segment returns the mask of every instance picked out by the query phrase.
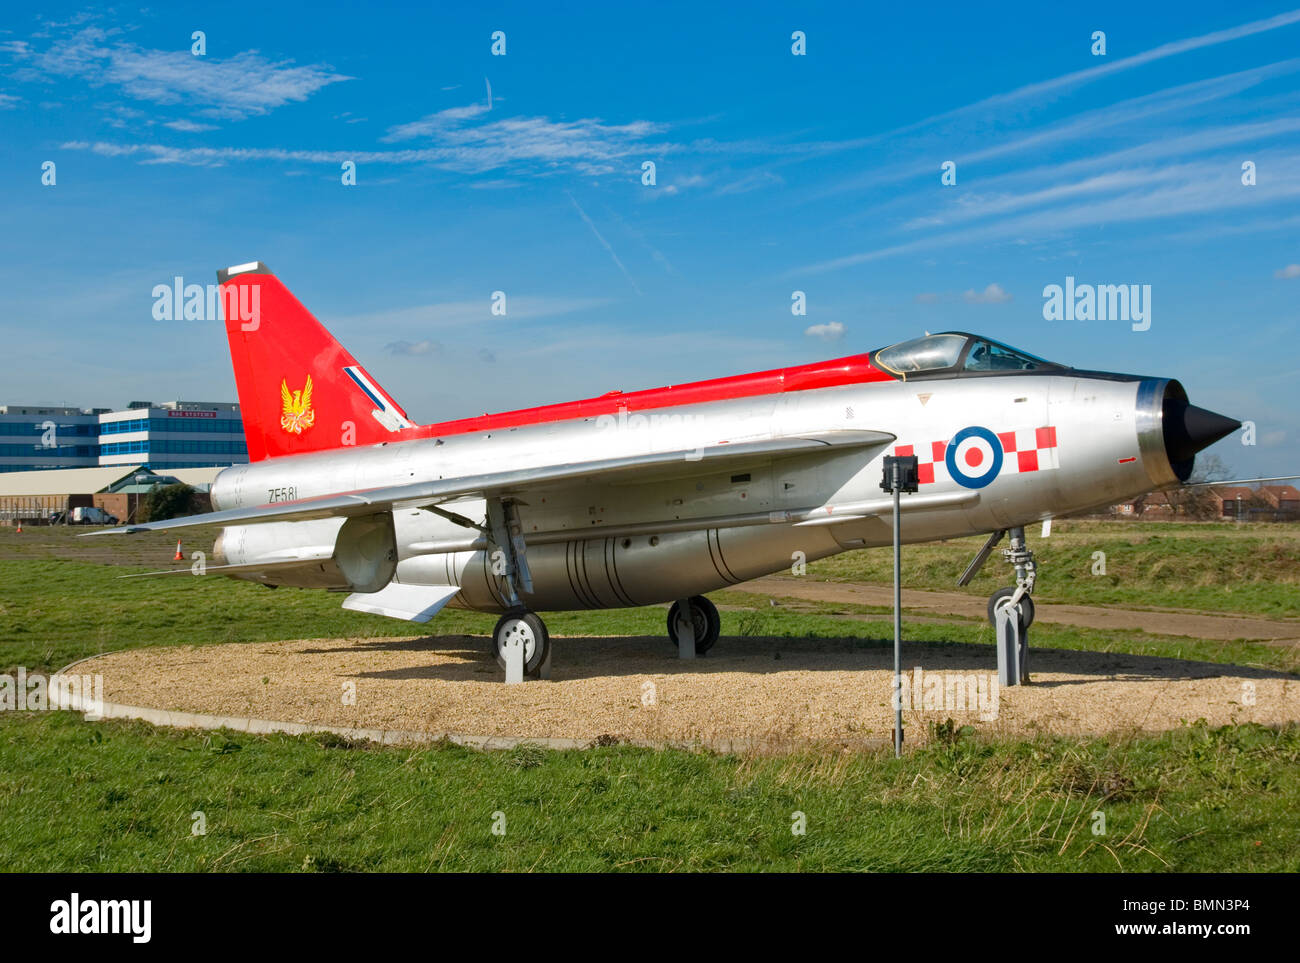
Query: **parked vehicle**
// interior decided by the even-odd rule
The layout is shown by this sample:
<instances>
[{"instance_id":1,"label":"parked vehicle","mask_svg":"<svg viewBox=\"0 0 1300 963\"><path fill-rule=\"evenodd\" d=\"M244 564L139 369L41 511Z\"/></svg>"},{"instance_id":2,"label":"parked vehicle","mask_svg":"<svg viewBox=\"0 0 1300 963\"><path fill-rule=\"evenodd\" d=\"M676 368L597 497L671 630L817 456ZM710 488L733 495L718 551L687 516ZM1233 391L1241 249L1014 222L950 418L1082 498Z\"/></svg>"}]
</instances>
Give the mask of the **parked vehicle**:
<instances>
[{"instance_id":1,"label":"parked vehicle","mask_svg":"<svg viewBox=\"0 0 1300 963\"><path fill-rule=\"evenodd\" d=\"M100 508L91 506L71 508L71 516L70 520L72 524L93 524L114 525L118 524L118 519Z\"/></svg>"}]
</instances>

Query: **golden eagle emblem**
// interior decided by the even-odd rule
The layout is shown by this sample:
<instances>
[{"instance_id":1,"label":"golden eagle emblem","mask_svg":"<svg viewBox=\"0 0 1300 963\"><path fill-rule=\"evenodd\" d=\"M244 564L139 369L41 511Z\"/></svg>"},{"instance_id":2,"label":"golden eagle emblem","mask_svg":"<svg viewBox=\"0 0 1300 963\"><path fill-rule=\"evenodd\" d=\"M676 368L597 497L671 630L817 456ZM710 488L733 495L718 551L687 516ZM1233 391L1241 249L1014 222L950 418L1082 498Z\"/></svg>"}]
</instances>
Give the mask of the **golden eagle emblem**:
<instances>
[{"instance_id":1,"label":"golden eagle emblem","mask_svg":"<svg viewBox=\"0 0 1300 963\"><path fill-rule=\"evenodd\" d=\"M289 433L300 434L314 425L315 414L311 404L312 388L312 379L308 374L304 388L300 391L290 391L285 380L281 382L282 413L280 423L282 430Z\"/></svg>"}]
</instances>

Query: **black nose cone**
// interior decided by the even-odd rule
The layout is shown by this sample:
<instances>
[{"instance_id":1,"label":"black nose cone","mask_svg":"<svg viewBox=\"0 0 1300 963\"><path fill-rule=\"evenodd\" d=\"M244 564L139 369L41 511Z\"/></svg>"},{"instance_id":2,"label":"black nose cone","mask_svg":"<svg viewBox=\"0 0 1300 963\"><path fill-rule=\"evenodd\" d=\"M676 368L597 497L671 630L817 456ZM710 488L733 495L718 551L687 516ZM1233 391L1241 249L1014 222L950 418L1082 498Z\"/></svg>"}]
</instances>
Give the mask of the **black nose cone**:
<instances>
[{"instance_id":1,"label":"black nose cone","mask_svg":"<svg viewBox=\"0 0 1300 963\"><path fill-rule=\"evenodd\" d=\"M1169 399L1163 414L1165 443L1170 463L1176 466L1192 460L1196 454L1240 427L1239 421L1190 404L1185 401Z\"/></svg>"}]
</instances>

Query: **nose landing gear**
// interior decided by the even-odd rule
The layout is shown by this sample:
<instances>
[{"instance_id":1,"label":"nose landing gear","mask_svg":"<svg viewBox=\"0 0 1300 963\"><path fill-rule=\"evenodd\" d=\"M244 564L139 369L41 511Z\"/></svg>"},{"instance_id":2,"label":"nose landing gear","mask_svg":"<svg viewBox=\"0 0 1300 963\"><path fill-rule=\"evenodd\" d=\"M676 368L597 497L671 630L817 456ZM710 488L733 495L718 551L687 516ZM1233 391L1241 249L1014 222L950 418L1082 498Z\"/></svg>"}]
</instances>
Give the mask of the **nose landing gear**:
<instances>
[{"instance_id":1,"label":"nose landing gear","mask_svg":"<svg viewBox=\"0 0 1300 963\"><path fill-rule=\"evenodd\" d=\"M1003 550L1004 559L1014 567L1017 580L1016 585L999 589L990 596L987 609L988 617L996 630L999 682L1003 685L1017 685L1029 681L1027 666L1028 644L1028 629L1034 620L1034 605L1031 595L1035 584L1037 569L1033 553L1027 546L1023 526L993 532L958 580L958 585L966 585L973 579L1004 535L1010 532L1010 546Z\"/></svg>"},{"instance_id":2,"label":"nose landing gear","mask_svg":"<svg viewBox=\"0 0 1300 963\"><path fill-rule=\"evenodd\" d=\"M997 660L1000 685L1013 686L1030 681L1027 667L1028 647L1028 628L1034 617L1034 608L1031 595L1036 579L1036 564L1031 550L1027 547L1023 528L1015 527L1010 530L1010 547L1003 550L1004 559L1013 566L1017 577L1017 585L1001 589L990 597L988 608L989 616L996 630Z\"/></svg>"},{"instance_id":3,"label":"nose landing gear","mask_svg":"<svg viewBox=\"0 0 1300 963\"><path fill-rule=\"evenodd\" d=\"M1003 550L1004 560L1013 566L1017 579L1017 585L1000 589L990 597L988 605L988 616L991 623L996 627L998 612L1003 609L1015 609L1026 629L1034 620L1034 606L1031 596L1036 580L1036 564L1033 552L1027 546L1023 527L1010 528L1010 547Z\"/></svg>"}]
</instances>

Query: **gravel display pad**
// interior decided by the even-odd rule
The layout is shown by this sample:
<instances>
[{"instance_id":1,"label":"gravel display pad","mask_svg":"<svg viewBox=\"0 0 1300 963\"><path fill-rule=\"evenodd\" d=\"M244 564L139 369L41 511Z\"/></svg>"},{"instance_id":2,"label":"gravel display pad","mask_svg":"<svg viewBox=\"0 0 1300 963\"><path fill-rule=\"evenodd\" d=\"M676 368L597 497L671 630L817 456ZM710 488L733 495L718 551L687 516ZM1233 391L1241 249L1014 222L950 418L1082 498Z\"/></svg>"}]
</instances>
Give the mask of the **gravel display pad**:
<instances>
[{"instance_id":1,"label":"gravel display pad","mask_svg":"<svg viewBox=\"0 0 1300 963\"><path fill-rule=\"evenodd\" d=\"M150 648L106 654L77 664L75 673L103 675L104 699L121 705L331 726L523 738L550 738L768 749L884 743L892 737L892 649L847 641L724 637L706 658L679 662L671 645L662 638L554 638L553 679L508 687L483 638L444 636L352 640L344 639ZM954 702L955 685L947 690L948 701L930 709L921 699L939 694L933 683L923 685L915 708L904 714L908 745L925 742L930 722L953 721L987 735L1119 735L1172 729L1202 718L1212 725L1249 722L1272 724L1300 720L1300 678L1276 671L1133 655L1039 649L1030 654L1031 685L998 689L996 703L963 710ZM997 673L992 647L905 643L903 665L910 680L914 666L949 683L959 674L980 674L986 696Z\"/></svg>"}]
</instances>

